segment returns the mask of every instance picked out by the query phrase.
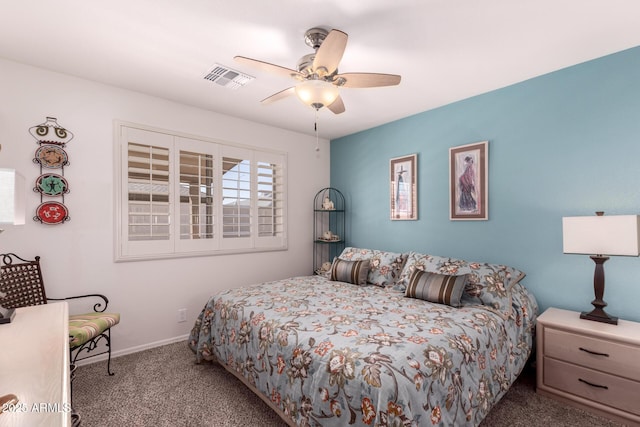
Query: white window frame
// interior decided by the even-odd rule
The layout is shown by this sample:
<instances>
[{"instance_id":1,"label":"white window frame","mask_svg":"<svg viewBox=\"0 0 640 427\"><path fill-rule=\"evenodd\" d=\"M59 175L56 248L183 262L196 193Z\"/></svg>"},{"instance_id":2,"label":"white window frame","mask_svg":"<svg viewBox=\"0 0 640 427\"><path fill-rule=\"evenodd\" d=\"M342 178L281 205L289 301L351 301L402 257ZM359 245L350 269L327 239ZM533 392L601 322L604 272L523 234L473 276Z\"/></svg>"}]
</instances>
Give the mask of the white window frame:
<instances>
[{"instance_id":1,"label":"white window frame","mask_svg":"<svg viewBox=\"0 0 640 427\"><path fill-rule=\"evenodd\" d=\"M282 152L237 144L155 128L123 121L114 121L114 177L115 227L114 258L116 262L240 253L286 250L288 246L287 201L287 154ZM129 178L128 173L129 159L128 146L129 142L138 142L142 144L169 149L169 207L170 235L167 240L149 240L129 241ZM214 232L212 238L200 239L180 239L180 150L212 155L214 167L213 192ZM251 230L250 237L223 238L222 193L222 157L242 158L251 161ZM259 236L258 181L258 162L267 162L278 166L280 180L276 184L280 204L277 208L279 225L277 236Z\"/></svg>"}]
</instances>

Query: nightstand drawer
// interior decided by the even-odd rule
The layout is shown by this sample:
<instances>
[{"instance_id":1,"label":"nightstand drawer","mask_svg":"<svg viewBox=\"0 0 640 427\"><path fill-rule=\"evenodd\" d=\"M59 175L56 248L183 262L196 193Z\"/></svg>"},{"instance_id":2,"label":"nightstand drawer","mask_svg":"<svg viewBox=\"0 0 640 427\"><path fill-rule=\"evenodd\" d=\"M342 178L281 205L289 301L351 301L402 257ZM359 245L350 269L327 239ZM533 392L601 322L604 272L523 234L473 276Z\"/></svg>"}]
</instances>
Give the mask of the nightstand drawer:
<instances>
[{"instance_id":1,"label":"nightstand drawer","mask_svg":"<svg viewBox=\"0 0 640 427\"><path fill-rule=\"evenodd\" d=\"M640 406L637 399L640 394L640 383L557 360L544 357L544 384L550 387L622 410L640 416Z\"/></svg>"},{"instance_id":2,"label":"nightstand drawer","mask_svg":"<svg viewBox=\"0 0 640 427\"><path fill-rule=\"evenodd\" d=\"M619 343L563 331L548 327L544 331L544 352L546 356L624 377L640 381L640 348Z\"/></svg>"}]
</instances>

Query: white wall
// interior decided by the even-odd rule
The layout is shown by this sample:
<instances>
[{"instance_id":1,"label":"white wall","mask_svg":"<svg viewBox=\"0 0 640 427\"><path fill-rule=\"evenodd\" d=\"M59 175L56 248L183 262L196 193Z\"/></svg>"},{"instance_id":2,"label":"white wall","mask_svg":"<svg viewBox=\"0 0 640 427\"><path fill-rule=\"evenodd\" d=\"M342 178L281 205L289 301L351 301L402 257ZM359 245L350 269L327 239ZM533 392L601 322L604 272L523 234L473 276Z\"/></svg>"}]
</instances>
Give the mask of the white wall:
<instances>
[{"instance_id":1,"label":"white wall","mask_svg":"<svg viewBox=\"0 0 640 427\"><path fill-rule=\"evenodd\" d=\"M13 252L28 258L41 255L48 297L56 297L96 292L110 297L109 310L121 312L121 324L112 330L113 350L120 354L187 334L208 297L219 290L273 279L309 274L312 269L312 203L315 192L329 184L329 143L324 139L319 153L315 153L315 138L187 106L161 99L0 59L0 167L15 168L25 176L27 183L27 225L6 228L0 239L0 253ZM289 213L289 251L117 263L113 261L114 230L113 119L123 120L195 135L255 146L265 146L288 153ZM60 124L75 134L66 148L70 163L64 170L71 192L64 197L72 220L60 225L44 225L31 220L41 197L32 190L40 168L32 162L37 145L27 130L32 126L44 122L46 116L56 117ZM177 323L177 311L181 308L187 308L187 323Z\"/></svg>"}]
</instances>

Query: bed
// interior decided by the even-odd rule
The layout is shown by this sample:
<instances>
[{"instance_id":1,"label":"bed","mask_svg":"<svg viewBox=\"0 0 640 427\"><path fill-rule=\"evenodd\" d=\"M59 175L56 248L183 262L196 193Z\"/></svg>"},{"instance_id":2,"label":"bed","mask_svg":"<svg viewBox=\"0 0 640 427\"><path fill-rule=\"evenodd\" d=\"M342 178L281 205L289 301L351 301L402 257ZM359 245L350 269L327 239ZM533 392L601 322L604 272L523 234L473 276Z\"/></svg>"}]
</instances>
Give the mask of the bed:
<instances>
[{"instance_id":1,"label":"bed","mask_svg":"<svg viewBox=\"0 0 640 427\"><path fill-rule=\"evenodd\" d=\"M219 363L242 381L267 403L291 426L341 426L478 425L518 376L531 354L538 308L535 298L520 282L525 274L509 266L472 262L412 252L406 254L347 247L326 274L298 277L227 290L211 297L195 322L188 342L198 362L211 361Z\"/></svg>"}]
</instances>

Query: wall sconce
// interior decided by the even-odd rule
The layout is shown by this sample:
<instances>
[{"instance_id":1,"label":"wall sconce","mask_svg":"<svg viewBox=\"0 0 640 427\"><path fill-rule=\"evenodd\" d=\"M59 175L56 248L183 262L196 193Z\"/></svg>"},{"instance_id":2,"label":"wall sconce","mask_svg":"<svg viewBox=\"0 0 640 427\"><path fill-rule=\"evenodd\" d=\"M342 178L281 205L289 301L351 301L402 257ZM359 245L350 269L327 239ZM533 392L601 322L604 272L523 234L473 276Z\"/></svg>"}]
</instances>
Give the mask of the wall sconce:
<instances>
[{"instance_id":1,"label":"wall sconce","mask_svg":"<svg viewBox=\"0 0 640 427\"><path fill-rule=\"evenodd\" d=\"M563 252L573 254L590 254L595 263L594 284L595 299L591 302L595 308L590 313L582 312L580 318L612 324L618 324L618 318L607 314L603 308L608 305L603 299L605 285L603 264L610 258L605 255L640 256L640 215L622 215L604 216L602 212L597 212L595 216L563 217Z\"/></svg>"},{"instance_id":2,"label":"wall sconce","mask_svg":"<svg viewBox=\"0 0 640 427\"><path fill-rule=\"evenodd\" d=\"M25 224L25 201L26 197L25 190L25 181L23 176L14 169L0 169L0 226L4 224L19 225ZM4 231L0 228L0 232Z\"/></svg>"}]
</instances>

